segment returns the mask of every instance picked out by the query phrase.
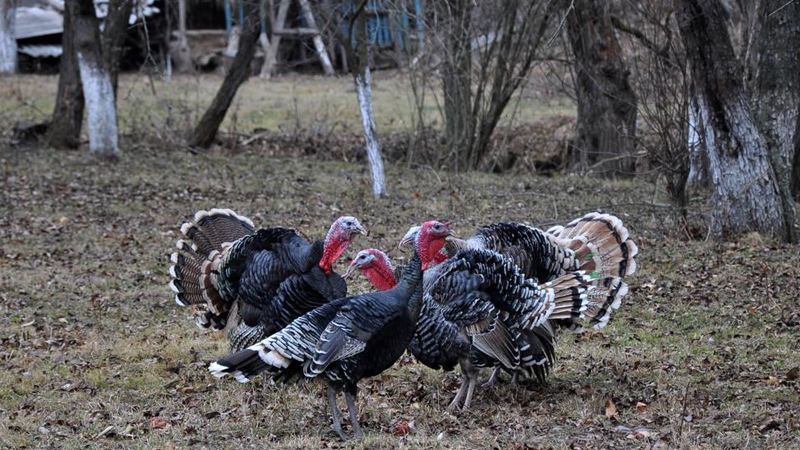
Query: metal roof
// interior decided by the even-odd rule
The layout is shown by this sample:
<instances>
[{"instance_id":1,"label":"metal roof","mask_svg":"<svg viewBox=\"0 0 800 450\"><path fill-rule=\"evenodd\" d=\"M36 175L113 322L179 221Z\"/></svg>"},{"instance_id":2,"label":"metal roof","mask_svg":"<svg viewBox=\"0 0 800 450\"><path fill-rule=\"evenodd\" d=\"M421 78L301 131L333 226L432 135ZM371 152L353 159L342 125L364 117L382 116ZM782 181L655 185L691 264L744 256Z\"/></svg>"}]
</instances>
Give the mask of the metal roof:
<instances>
[{"instance_id":1,"label":"metal roof","mask_svg":"<svg viewBox=\"0 0 800 450\"><path fill-rule=\"evenodd\" d=\"M16 7L15 29L14 33L16 40L63 33L63 16L58 12L53 10L36 7Z\"/></svg>"}]
</instances>

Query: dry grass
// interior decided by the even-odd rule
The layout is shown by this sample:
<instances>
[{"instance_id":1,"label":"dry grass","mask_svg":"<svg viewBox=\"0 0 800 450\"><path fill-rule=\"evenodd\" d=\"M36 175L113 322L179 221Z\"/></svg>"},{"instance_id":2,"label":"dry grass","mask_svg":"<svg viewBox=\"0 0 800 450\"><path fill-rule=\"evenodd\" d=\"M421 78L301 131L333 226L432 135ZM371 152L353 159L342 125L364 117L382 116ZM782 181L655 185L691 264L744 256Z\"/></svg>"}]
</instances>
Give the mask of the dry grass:
<instances>
[{"instance_id":1,"label":"dry grass","mask_svg":"<svg viewBox=\"0 0 800 450\"><path fill-rule=\"evenodd\" d=\"M288 75L267 80L252 77L241 87L221 130L230 133L251 133L258 130L285 131L292 132L299 129L348 130L360 130L361 122L353 81L348 75L331 78L315 76ZM121 133L136 134L148 129L152 131L190 129L199 119L220 85L222 78L215 75L175 76L169 85L162 77L142 74L123 74L120 79L118 107ZM0 88L0 124L11 125L42 122L49 118L53 108L58 80L57 76L18 75L4 78ZM406 75L393 71L384 71L375 74L373 96L376 121L380 132L412 130L413 100ZM515 117L522 123L555 115L574 114L574 106L564 99L548 97L538 91L535 99L530 89L521 99ZM435 126L442 123L440 108L441 101L428 94L424 109L425 120Z\"/></svg>"},{"instance_id":2,"label":"dry grass","mask_svg":"<svg viewBox=\"0 0 800 450\"><path fill-rule=\"evenodd\" d=\"M800 448L799 382L787 374L799 364L800 258L796 249L751 237L734 244L689 242L664 236L665 210L622 205L649 202L653 187L642 183L601 181L577 178L513 178L474 173L458 175L388 166L390 199L374 203L364 166L325 161L276 158L254 153L128 152L120 165L100 166L84 154L35 149L0 150L0 336L0 446L8 448L496 448L507 449L692 448ZM643 249L629 299L606 330L577 339L564 334L559 341L557 369L546 386L501 387L479 390L470 412L455 415L443 409L457 388L457 373L441 374L407 360L381 376L362 382L361 419L367 438L362 442L342 444L330 430L321 383L309 383L280 389L213 379L204 366L226 353L223 337L197 330L187 310L176 307L167 286L168 259L180 224L196 210L224 205L252 217L257 224L293 225L311 236L320 236L332 219L343 212L357 215L373 234L355 245L388 248L392 257L401 257L393 245L409 225L431 217L451 218L464 235L477 226L502 219L541 224L566 221L600 205L623 218ZM404 438L390 433L397 420L414 421L414 430ZM609 419L605 414L608 399L618 411ZM365 291L361 280L350 291Z\"/></svg>"}]
</instances>

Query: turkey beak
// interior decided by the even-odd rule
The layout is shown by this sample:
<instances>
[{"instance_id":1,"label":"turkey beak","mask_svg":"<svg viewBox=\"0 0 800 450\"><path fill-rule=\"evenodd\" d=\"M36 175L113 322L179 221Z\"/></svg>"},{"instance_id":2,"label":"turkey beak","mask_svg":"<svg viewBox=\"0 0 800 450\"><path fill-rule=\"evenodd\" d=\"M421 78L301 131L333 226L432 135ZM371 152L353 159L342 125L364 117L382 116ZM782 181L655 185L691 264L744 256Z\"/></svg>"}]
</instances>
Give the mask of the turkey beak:
<instances>
[{"instance_id":1,"label":"turkey beak","mask_svg":"<svg viewBox=\"0 0 800 450\"><path fill-rule=\"evenodd\" d=\"M402 250L404 246L414 241L415 236L411 235L413 236L404 236L398 244L398 249Z\"/></svg>"},{"instance_id":2,"label":"turkey beak","mask_svg":"<svg viewBox=\"0 0 800 450\"><path fill-rule=\"evenodd\" d=\"M348 267L342 277L344 279L349 279L352 275L356 268L356 265L354 260Z\"/></svg>"},{"instance_id":3,"label":"turkey beak","mask_svg":"<svg viewBox=\"0 0 800 450\"><path fill-rule=\"evenodd\" d=\"M369 232L362 226L359 226L357 230L358 232L359 233L367 237L369 236Z\"/></svg>"}]
</instances>

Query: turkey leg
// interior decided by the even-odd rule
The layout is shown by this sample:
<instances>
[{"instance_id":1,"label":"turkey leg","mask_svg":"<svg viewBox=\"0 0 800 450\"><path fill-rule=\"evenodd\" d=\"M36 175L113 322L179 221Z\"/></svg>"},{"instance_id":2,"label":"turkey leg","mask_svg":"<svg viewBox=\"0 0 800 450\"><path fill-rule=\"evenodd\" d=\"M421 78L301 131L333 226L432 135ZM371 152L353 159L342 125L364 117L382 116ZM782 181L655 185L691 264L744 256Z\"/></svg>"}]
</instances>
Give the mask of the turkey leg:
<instances>
[{"instance_id":1,"label":"turkey leg","mask_svg":"<svg viewBox=\"0 0 800 450\"><path fill-rule=\"evenodd\" d=\"M354 438L358 439L362 439L363 435L358 419L358 412L357 407L355 403L357 395L357 391L353 393L346 389L345 393L345 397L349 412L350 416L351 423L354 433Z\"/></svg>"},{"instance_id":2,"label":"turkey leg","mask_svg":"<svg viewBox=\"0 0 800 450\"><path fill-rule=\"evenodd\" d=\"M348 437L344 433L342 429L341 423L338 410L336 403L336 397L340 389L335 388L333 385L329 384L328 387L328 395L329 405L331 413L333 425L333 429L342 440L348 440Z\"/></svg>"}]
</instances>

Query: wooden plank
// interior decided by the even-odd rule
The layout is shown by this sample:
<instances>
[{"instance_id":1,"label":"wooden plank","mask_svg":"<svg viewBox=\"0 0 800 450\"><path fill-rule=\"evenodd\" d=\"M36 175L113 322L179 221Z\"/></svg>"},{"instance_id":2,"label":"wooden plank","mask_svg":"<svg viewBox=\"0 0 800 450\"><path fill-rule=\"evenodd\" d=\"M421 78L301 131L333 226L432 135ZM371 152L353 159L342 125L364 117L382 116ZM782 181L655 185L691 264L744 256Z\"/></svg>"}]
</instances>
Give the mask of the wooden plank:
<instances>
[{"instance_id":1,"label":"wooden plank","mask_svg":"<svg viewBox=\"0 0 800 450\"><path fill-rule=\"evenodd\" d=\"M314 36L320 34L319 30L315 28L291 28L287 29L283 28L281 29L277 29L273 31L273 35L288 36Z\"/></svg>"}]
</instances>

